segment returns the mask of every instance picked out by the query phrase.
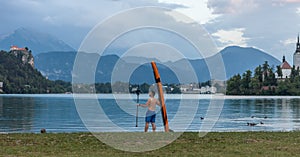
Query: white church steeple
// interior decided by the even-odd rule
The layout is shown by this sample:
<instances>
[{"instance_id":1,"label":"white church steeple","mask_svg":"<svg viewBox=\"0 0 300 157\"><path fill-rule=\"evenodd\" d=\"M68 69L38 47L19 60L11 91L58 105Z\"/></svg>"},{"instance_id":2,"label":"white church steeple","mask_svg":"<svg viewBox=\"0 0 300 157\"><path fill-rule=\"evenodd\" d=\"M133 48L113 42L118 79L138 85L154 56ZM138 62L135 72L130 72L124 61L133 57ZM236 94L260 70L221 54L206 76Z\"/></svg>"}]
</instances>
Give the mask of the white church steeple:
<instances>
[{"instance_id":1,"label":"white church steeple","mask_svg":"<svg viewBox=\"0 0 300 157\"><path fill-rule=\"evenodd\" d=\"M298 66L299 68L300 66L300 46L299 33L298 34L296 46L296 50L293 57L293 63L297 69Z\"/></svg>"}]
</instances>

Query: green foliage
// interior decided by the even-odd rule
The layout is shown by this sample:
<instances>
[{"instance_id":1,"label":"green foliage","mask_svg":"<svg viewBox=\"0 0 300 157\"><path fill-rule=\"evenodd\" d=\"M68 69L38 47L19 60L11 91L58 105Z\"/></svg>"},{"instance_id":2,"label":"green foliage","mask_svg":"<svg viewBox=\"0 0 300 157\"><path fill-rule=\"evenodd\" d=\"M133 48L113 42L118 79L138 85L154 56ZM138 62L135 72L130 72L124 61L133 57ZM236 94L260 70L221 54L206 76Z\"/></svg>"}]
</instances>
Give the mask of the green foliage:
<instances>
[{"instance_id":1,"label":"green foliage","mask_svg":"<svg viewBox=\"0 0 300 157\"><path fill-rule=\"evenodd\" d=\"M99 93L112 93L112 91L111 84L109 83L97 83L95 84L96 92Z\"/></svg>"},{"instance_id":2,"label":"green foliage","mask_svg":"<svg viewBox=\"0 0 300 157\"><path fill-rule=\"evenodd\" d=\"M277 68L276 72L278 75L278 77L282 78L283 76L282 70L280 66L281 65L276 66Z\"/></svg>"},{"instance_id":3,"label":"green foliage","mask_svg":"<svg viewBox=\"0 0 300 157\"><path fill-rule=\"evenodd\" d=\"M12 93L17 94L27 94L50 93L60 93L71 92L71 84L63 81L51 81L42 76L42 74L27 63L23 63L20 59L12 54L8 53L4 51L0 51L0 82L3 82L3 92L8 94Z\"/></svg>"},{"instance_id":4,"label":"green foliage","mask_svg":"<svg viewBox=\"0 0 300 157\"><path fill-rule=\"evenodd\" d=\"M290 78L286 78L282 79L283 73L282 75L282 70L280 66L276 66L276 73L280 79L275 79L275 73L273 67L270 67L267 61L262 65L260 65L254 70L254 74L252 77L252 72L248 69L241 77L240 74L235 75L227 81L227 90L226 94L231 95L300 95L300 71L298 67L296 70L295 66L292 67Z\"/></svg>"},{"instance_id":5,"label":"green foliage","mask_svg":"<svg viewBox=\"0 0 300 157\"><path fill-rule=\"evenodd\" d=\"M181 93L181 89L180 91L179 85L173 84L166 84L163 86L167 86L166 91L167 93L174 94L180 94Z\"/></svg>"},{"instance_id":6,"label":"green foliage","mask_svg":"<svg viewBox=\"0 0 300 157\"><path fill-rule=\"evenodd\" d=\"M241 84L241 78L240 74L236 74L238 75L235 75L227 81L227 92L225 92L229 95L234 95L241 92L240 88Z\"/></svg>"}]
</instances>

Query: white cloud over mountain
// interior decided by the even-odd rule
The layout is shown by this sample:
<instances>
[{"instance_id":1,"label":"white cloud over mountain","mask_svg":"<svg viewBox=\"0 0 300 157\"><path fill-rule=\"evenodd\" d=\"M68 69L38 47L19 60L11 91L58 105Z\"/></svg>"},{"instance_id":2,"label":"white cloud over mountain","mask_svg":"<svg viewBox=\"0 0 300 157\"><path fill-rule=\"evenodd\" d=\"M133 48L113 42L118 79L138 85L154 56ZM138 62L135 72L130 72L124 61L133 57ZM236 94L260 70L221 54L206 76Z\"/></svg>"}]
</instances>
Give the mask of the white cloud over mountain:
<instances>
[{"instance_id":1,"label":"white cloud over mountain","mask_svg":"<svg viewBox=\"0 0 300 157\"><path fill-rule=\"evenodd\" d=\"M228 46L232 46L237 45L245 47L248 46L247 43L248 38L244 37L244 33L245 29L243 28L234 28L236 29L225 30L221 29L211 35L214 37L216 37L219 42L222 43L223 47L221 48L224 48Z\"/></svg>"}]
</instances>

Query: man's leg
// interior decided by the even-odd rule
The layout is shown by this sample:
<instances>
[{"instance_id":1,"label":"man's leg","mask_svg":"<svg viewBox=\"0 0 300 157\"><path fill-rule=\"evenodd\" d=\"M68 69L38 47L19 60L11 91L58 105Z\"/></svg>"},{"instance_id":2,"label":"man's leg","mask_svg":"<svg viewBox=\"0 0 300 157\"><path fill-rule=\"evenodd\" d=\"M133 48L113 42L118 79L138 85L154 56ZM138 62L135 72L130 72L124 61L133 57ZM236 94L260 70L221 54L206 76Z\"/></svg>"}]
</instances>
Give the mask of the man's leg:
<instances>
[{"instance_id":1,"label":"man's leg","mask_svg":"<svg viewBox=\"0 0 300 157\"><path fill-rule=\"evenodd\" d=\"M147 122L146 121L144 131L147 132L148 131L149 123Z\"/></svg>"},{"instance_id":2,"label":"man's leg","mask_svg":"<svg viewBox=\"0 0 300 157\"><path fill-rule=\"evenodd\" d=\"M152 129L154 133L156 129L156 126L154 122L152 124L151 122L152 125Z\"/></svg>"}]
</instances>

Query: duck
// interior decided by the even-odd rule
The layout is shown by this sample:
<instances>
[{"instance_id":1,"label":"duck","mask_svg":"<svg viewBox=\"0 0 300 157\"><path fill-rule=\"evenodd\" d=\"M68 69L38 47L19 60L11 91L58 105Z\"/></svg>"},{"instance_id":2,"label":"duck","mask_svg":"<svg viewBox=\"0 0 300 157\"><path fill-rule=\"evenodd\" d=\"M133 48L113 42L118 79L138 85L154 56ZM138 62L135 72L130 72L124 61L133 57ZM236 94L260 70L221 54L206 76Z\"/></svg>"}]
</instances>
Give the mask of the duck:
<instances>
[{"instance_id":1,"label":"duck","mask_svg":"<svg viewBox=\"0 0 300 157\"><path fill-rule=\"evenodd\" d=\"M205 119L203 118L205 117L200 117L201 120Z\"/></svg>"},{"instance_id":2,"label":"duck","mask_svg":"<svg viewBox=\"0 0 300 157\"><path fill-rule=\"evenodd\" d=\"M46 129L44 128L43 127L40 131L40 133L43 133L41 134L46 133Z\"/></svg>"},{"instance_id":3,"label":"duck","mask_svg":"<svg viewBox=\"0 0 300 157\"><path fill-rule=\"evenodd\" d=\"M258 124L254 123L249 123L248 121L247 125L250 126L256 126Z\"/></svg>"}]
</instances>

